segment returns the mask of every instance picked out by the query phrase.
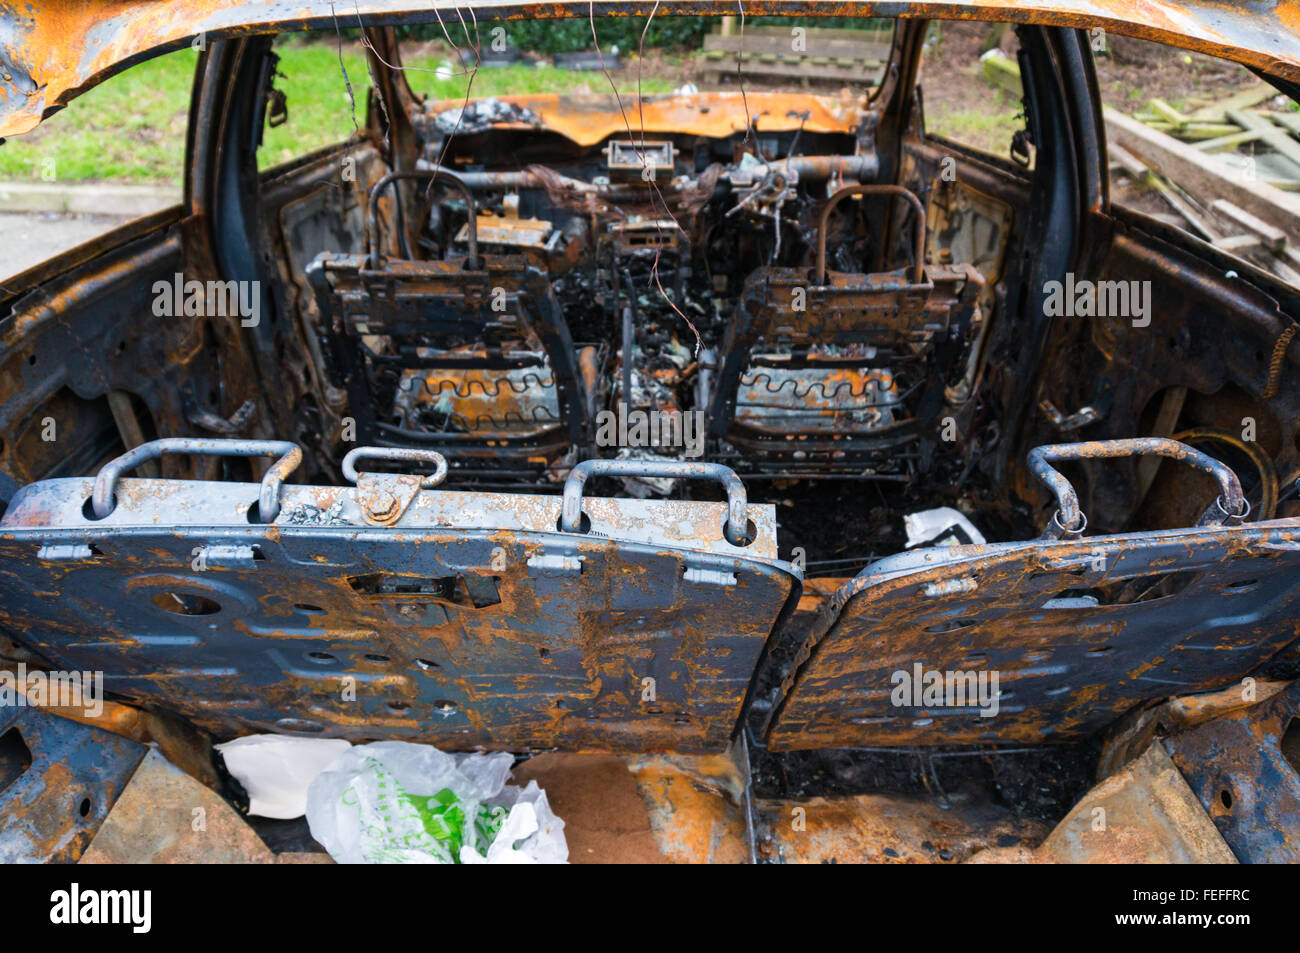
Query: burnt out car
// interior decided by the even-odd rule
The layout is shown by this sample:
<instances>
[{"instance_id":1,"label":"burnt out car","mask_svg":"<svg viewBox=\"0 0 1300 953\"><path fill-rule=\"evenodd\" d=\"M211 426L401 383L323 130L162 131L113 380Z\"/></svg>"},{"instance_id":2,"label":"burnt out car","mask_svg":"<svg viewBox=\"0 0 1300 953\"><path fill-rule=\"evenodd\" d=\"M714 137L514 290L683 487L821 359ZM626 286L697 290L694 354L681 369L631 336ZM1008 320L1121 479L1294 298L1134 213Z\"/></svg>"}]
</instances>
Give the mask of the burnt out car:
<instances>
[{"instance_id":1,"label":"burnt out car","mask_svg":"<svg viewBox=\"0 0 1300 953\"><path fill-rule=\"evenodd\" d=\"M1294 199L1250 182L1229 195L1265 238L1234 244L1112 200L1112 167L1154 133L1129 119L1105 119L1094 60L1097 31L1240 63L1288 99L1300 77L1300 38L1282 9L1242 11L1209 4L946 3L936 16L1009 22L1017 113L1002 158L940 136L926 124L926 94L938 98L929 4L499 3L263 6L258 4L55 3L0 10L0 133L16 142L97 82L168 49L199 48L186 142L183 201L8 279L0 293L0 618L10 664L30 674L97 673L107 697L97 717L35 701L1 709L16 764L7 789L6 859L75 859L85 850L152 741L193 777L238 802L209 746L257 732L514 753L521 769L558 753L616 756L634 773L660 853L682 861L963 860L1293 861L1300 857L1297 569L1300 565L1298 289L1282 260ZM725 52L719 88L641 95L598 45L604 17L892 15L878 66L842 88L773 89L761 79L765 50ZM589 18L598 62L585 94L517 93L435 100L414 93L401 38L412 24L437 26L470 74L492 53L491 30L523 18ZM258 163L264 134L293 114L274 40L281 33L347 31L365 47L366 72L340 75L359 121L351 138L282 164ZM1159 169L1206 170L1205 152L1180 144Z\"/></svg>"}]
</instances>

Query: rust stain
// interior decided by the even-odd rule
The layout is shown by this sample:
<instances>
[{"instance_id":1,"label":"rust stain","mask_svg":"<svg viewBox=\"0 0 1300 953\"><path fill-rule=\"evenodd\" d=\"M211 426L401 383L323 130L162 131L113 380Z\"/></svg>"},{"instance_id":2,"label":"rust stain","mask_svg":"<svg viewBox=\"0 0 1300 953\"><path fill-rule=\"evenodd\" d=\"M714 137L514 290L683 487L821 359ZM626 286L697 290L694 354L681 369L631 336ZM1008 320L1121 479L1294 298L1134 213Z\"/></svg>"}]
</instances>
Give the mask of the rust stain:
<instances>
[{"instance_id":1,"label":"rust stain","mask_svg":"<svg viewBox=\"0 0 1300 953\"><path fill-rule=\"evenodd\" d=\"M735 766L727 756L660 756L628 757L628 763L636 778L638 790L646 806L655 838L662 853L675 863L711 863L740 864L748 861L744 815L740 805L743 783Z\"/></svg>"},{"instance_id":2,"label":"rust stain","mask_svg":"<svg viewBox=\"0 0 1300 953\"><path fill-rule=\"evenodd\" d=\"M540 117L545 127L584 147L627 133L626 110L636 133L690 135L719 139L744 130L744 99L740 92L705 92L688 96L649 96L623 103L622 110L612 96L540 94L499 96L500 101L527 108ZM746 96L757 132L793 131L802 127L809 133L846 133L854 131L861 117L853 103L841 99L803 94L752 92ZM430 114L464 105L462 97L429 106Z\"/></svg>"},{"instance_id":3,"label":"rust stain","mask_svg":"<svg viewBox=\"0 0 1300 953\"><path fill-rule=\"evenodd\" d=\"M795 800L761 801L757 809L766 833L757 848L766 860L804 864L829 863L959 863L994 844L1015 840L1021 845L1037 844L1048 832L1044 824L981 807L951 805L945 808L931 798L880 794L830 798L820 797Z\"/></svg>"}]
</instances>

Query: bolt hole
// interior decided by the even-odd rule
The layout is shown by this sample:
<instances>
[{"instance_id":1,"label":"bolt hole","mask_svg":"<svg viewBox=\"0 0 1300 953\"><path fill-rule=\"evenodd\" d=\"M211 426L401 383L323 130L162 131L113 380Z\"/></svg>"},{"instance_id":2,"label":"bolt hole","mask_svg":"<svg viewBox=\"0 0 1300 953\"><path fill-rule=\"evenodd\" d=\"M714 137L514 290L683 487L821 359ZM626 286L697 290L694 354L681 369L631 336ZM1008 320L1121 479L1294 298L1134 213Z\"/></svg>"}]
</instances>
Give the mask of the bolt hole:
<instances>
[{"instance_id":1,"label":"bolt hole","mask_svg":"<svg viewBox=\"0 0 1300 953\"><path fill-rule=\"evenodd\" d=\"M91 812L92 803L89 798L85 798L79 803L78 812L82 818L87 818Z\"/></svg>"},{"instance_id":2,"label":"bolt hole","mask_svg":"<svg viewBox=\"0 0 1300 953\"><path fill-rule=\"evenodd\" d=\"M309 659L325 664L331 663L337 660L335 655L317 650L307 653Z\"/></svg>"},{"instance_id":3,"label":"bolt hole","mask_svg":"<svg viewBox=\"0 0 1300 953\"><path fill-rule=\"evenodd\" d=\"M323 608L313 604L305 603L295 603L293 608L302 613L311 615L318 614L322 614L326 611Z\"/></svg>"},{"instance_id":4,"label":"bolt hole","mask_svg":"<svg viewBox=\"0 0 1300 953\"><path fill-rule=\"evenodd\" d=\"M746 547L752 545L757 538L758 532L755 522L751 519L746 521L746 526L740 542L731 544L741 547ZM724 521L724 539L725 537L725 529L727 524Z\"/></svg>"},{"instance_id":5,"label":"bolt hole","mask_svg":"<svg viewBox=\"0 0 1300 953\"><path fill-rule=\"evenodd\" d=\"M423 670L431 670L440 669L441 667L438 663L432 660L421 658L416 658L415 661L416 665Z\"/></svg>"},{"instance_id":6,"label":"bolt hole","mask_svg":"<svg viewBox=\"0 0 1300 953\"><path fill-rule=\"evenodd\" d=\"M392 700L387 703L387 707L394 712L403 712L409 709L410 707L409 703L398 700Z\"/></svg>"},{"instance_id":7,"label":"bolt hole","mask_svg":"<svg viewBox=\"0 0 1300 953\"><path fill-rule=\"evenodd\" d=\"M176 592L162 592L154 595L151 601L158 609L174 614L192 616L210 615L219 612L221 607L218 603L203 596Z\"/></svg>"},{"instance_id":8,"label":"bolt hole","mask_svg":"<svg viewBox=\"0 0 1300 953\"><path fill-rule=\"evenodd\" d=\"M439 700L434 703L435 710L444 715L449 715L455 713L458 709L458 705L454 701L446 700Z\"/></svg>"},{"instance_id":9,"label":"bolt hole","mask_svg":"<svg viewBox=\"0 0 1300 953\"><path fill-rule=\"evenodd\" d=\"M1227 789L1223 789L1220 793L1219 798L1221 803L1225 809L1231 810L1233 805L1233 798L1231 792Z\"/></svg>"},{"instance_id":10,"label":"bolt hole","mask_svg":"<svg viewBox=\"0 0 1300 953\"><path fill-rule=\"evenodd\" d=\"M376 653L368 653L364 655L365 660L378 663L386 663L390 661L389 657L385 655Z\"/></svg>"},{"instance_id":11,"label":"bolt hole","mask_svg":"<svg viewBox=\"0 0 1300 953\"><path fill-rule=\"evenodd\" d=\"M579 528L576 532L580 534L588 534L591 530L591 523L590 519L586 513L582 512L580 516ZM562 526L562 516L557 518L556 529L559 532L565 532Z\"/></svg>"}]
</instances>

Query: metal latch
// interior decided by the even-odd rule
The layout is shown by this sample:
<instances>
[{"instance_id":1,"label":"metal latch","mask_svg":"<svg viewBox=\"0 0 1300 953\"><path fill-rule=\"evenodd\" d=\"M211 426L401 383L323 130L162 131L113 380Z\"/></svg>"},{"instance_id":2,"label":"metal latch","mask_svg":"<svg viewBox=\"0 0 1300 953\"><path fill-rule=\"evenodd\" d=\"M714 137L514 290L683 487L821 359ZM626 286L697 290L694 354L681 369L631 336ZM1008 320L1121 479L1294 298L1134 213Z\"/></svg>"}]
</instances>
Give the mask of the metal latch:
<instances>
[{"instance_id":1,"label":"metal latch","mask_svg":"<svg viewBox=\"0 0 1300 953\"><path fill-rule=\"evenodd\" d=\"M376 525L392 525L400 519L421 489L433 488L445 479L448 468L446 458L436 451L408 448L360 447L349 452L342 461L342 471L345 478L353 482L357 488L357 500L366 521ZM357 473L356 460L363 458L432 463L435 467L434 474L427 475L374 472Z\"/></svg>"}]
</instances>

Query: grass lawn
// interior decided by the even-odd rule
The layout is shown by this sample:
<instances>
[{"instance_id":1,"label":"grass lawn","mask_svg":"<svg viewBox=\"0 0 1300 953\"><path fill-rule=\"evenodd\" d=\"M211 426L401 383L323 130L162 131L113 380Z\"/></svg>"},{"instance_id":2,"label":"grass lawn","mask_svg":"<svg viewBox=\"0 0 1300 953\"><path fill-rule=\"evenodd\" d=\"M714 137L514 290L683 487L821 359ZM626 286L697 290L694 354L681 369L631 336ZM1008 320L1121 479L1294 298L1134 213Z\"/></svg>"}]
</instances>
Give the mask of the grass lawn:
<instances>
[{"instance_id":1,"label":"grass lawn","mask_svg":"<svg viewBox=\"0 0 1300 953\"><path fill-rule=\"evenodd\" d=\"M981 101L977 106L968 106L959 99L955 101L934 97L926 100L926 128L928 132L1000 157L1009 155L1011 141L1016 132L1025 127L1020 102L1001 89L977 85L984 81L973 74L969 81L973 89L977 90Z\"/></svg>"},{"instance_id":2,"label":"grass lawn","mask_svg":"<svg viewBox=\"0 0 1300 953\"><path fill-rule=\"evenodd\" d=\"M29 134L8 139L0 148L0 179L94 180L180 184L189 99L198 52L187 49L133 67L86 93Z\"/></svg>"},{"instance_id":3,"label":"grass lawn","mask_svg":"<svg viewBox=\"0 0 1300 953\"><path fill-rule=\"evenodd\" d=\"M197 52L187 49L141 63L84 94L29 135L12 138L0 146L0 180L103 181L181 185L185 132ZM277 42L280 77L275 84L287 94L288 122L266 132L258 160L263 169L345 139L353 132L353 120L335 43L285 39ZM604 74L518 65L479 70L472 83L473 97L544 92L589 92L612 96ZM468 77L459 75L440 81L433 71L447 59L436 51L406 56L411 90L432 100L464 98ZM356 121L363 125L369 75L358 43L345 43L342 59L357 98ZM637 90L634 65L614 75L624 97ZM641 88L646 94L670 91L674 84L668 78L646 76Z\"/></svg>"}]
</instances>

